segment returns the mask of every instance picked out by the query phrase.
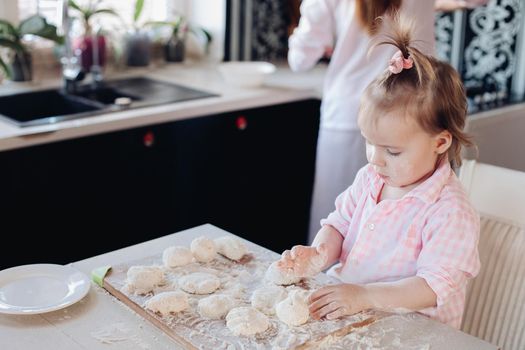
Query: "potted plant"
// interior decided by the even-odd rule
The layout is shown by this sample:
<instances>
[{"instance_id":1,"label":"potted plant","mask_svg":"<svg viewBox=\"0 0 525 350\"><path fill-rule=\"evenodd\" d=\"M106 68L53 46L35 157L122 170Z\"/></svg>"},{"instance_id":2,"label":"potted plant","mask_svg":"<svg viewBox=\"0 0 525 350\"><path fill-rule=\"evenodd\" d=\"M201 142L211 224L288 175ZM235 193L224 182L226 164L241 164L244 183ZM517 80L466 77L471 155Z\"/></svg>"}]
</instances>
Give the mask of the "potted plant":
<instances>
[{"instance_id":1,"label":"potted plant","mask_svg":"<svg viewBox=\"0 0 525 350\"><path fill-rule=\"evenodd\" d=\"M81 6L73 0L69 0L68 3L71 8L79 12L84 28L84 35L73 42L74 50L80 50L81 56L80 54L83 69L88 72L94 63L93 60L93 51L98 49L98 55L94 58L98 59L98 65L102 67L105 63L106 59L106 41L105 36L98 33L94 33L91 21L93 17L102 14L106 14L115 16L119 16L112 8L98 8L101 2L101 0L94 1L90 0L85 8Z\"/></svg>"},{"instance_id":2,"label":"potted plant","mask_svg":"<svg viewBox=\"0 0 525 350\"><path fill-rule=\"evenodd\" d=\"M151 42L147 32L145 32L139 24L139 19L141 16L144 5L144 0L136 0L135 5L131 31L126 36L125 48L126 64L129 66L148 66L150 62L151 50ZM145 25L150 23L146 22Z\"/></svg>"},{"instance_id":3,"label":"potted plant","mask_svg":"<svg viewBox=\"0 0 525 350\"><path fill-rule=\"evenodd\" d=\"M185 55L185 41L188 28L187 24L184 22L183 18L179 16L175 21L171 22L167 22L167 25L171 26L171 34L164 46L164 50L165 60L168 62L180 62L184 61Z\"/></svg>"},{"instance_id":4,"label":"potted plant","mask_svg":"<svg viewBox=\"0 0 525 350\"><path fill-rule=\"evenodd\" d=\"M6 76L14 81L28 81L32 79L32 59L31 54L28 48L22 41L23 37L30 34L54 41L59 44L63 44L63 37L57 34L57 28L47 22L45 18L39 15L34 15L22 20L18 26L16 26L6 20L0 19L0 46L8 48L8 56L5 60L0 57L0 66Z\"/></svg>"},{"instance_id":5,"label":"potted plant","mask_svg":"<svg viewBox=\"0 0 525 350\"><path fill-rule=\"evenodd\" d=\"M188 31L198 36L204 37L205 41L206 49L213 38L209 32L202 28L192 26L187 23L183 16L179 16L173 21L161 21L151 22L151 24L159 26L167 26L171 27L171 34L164 46L165 60L169 62L181 62L184 60L186 51L186 44L185 44Z\"/></svg>"}]
</instances>

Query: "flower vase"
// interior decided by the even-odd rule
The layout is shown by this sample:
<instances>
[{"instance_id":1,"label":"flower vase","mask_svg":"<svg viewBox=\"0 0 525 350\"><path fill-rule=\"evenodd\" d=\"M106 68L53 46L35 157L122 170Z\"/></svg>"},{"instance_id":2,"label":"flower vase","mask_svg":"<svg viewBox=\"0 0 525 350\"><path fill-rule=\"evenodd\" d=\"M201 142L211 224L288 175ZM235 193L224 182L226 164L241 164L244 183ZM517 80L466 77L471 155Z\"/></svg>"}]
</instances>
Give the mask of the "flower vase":
<instances>
[{"instance_id":1,"label":"flower vase","mask_svg":"<svg viewBox=\"0 0 525 350\"><path fill-rule=\"evenodd\" d=\"M164 46L165 54L165 60L168 62L180 62L184 61L185 55L185 44L183 39L175 36L172 36Z\"/></svg>"},{"instance_id":2,"label":"flower vase","mask_svg":"<svg viewBox=\"0 0 525 350\"><path fill-rule=\"evenodd\" d=\"M22 54L17 52L14 57L12 64L11 62L12 80L19 82L28 81L32 81L32 55L28 52L23 52Z\"/></svg>"},{"instance_id":3,"label":"flower vase","mask_svg":"<svg viewBox=\"0 0 525 350\"><path fill-rule=\"evenodd\" d=\"M126 62L127 66L133 66L137 67L148 66L150 62L151 54L151 41L147 33L138 31L128 35L126 38L126 44L125 48Z\"/></svg>"}]
</instances>

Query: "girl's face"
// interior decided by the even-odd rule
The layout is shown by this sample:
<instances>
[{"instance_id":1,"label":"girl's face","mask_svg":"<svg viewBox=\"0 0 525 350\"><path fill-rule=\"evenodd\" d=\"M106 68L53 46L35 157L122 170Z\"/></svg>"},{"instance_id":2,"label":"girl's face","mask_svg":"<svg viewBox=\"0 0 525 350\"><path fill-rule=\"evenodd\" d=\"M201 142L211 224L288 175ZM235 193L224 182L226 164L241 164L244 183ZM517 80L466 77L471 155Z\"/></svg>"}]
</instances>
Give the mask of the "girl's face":
<instances>
[{"instance_id":1,"label":"girl's face","mask_svg":"<svg viewBox=\"0 0 525 350\"><path fill-rule=\"evenodd\" d=\"M410 189L422 182L434 172L439 155L445 153L450 146L452 138L450 133L446 130L436 135L432 135L423 130L411 117L406 117L398 113L392 112L378 118L376 124L360 120L361 132L366 141L366 150L368 162L373 166L375 170L383 179L388 186Z\"/></svg>"}]
</instances>

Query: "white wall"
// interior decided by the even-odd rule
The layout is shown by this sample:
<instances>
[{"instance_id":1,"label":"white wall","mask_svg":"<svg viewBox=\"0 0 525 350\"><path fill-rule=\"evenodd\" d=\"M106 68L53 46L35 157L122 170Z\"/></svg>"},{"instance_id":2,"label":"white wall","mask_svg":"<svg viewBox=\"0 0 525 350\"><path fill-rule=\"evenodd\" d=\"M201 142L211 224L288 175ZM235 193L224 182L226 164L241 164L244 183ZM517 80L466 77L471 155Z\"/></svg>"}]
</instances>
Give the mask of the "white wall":
<instances>
[{"instance_id":1,"label":"white wall","mask_svg":"<svg viewBox=\"0 0 525 350\"><path fill-rule=\"evenodd\" d=\"M17 1L11 0L0 0L0 17L1 19L5 19L11 22L18 23L18 6Z\"/></svg>"},{"instance_id":2,"label":"white wall","mask_svg":"<svg viewBox=\"0 0 525 350\"><path fill-rule=\"evenodd\" d=\"M521 171L525 171L525 103L485 112L476 114L469 116L467 130L474 138L474 140L478 147L478 161ZM466 152L466 158L476 158L475 153L471 150Z\"/></svg>"},{"instance_id":3,"label":"white wall","mask_svg":"<svg viewBox=\"0 0 525 350\"><path fill-rule=\"evenodd\" d=\"M209 58L213 61L221 61L224 55L224 41L225 33L226 11L226 0L191 0L191 4L188 9L190 21L196 25L203 27L211 33L213 37L212 45L210 47L210 53Z\"/></svg>"}]
</instances>

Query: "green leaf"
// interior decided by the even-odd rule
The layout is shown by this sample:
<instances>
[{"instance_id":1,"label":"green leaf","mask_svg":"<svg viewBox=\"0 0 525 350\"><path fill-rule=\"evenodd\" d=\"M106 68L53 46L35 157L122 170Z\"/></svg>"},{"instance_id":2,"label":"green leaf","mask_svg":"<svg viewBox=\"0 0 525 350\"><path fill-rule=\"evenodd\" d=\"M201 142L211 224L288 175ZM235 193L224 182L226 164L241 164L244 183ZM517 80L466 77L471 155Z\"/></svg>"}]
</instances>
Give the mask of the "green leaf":
<instances>
[{"instance_id":1,"label":"green leaf","mask_svg":"<svg viewBox=\"0 0 525 350\"><path fill-rule=\"evenodd\" d=\"M14 41L10 38L2 37L0 35L0 46L2 46L10 48L17 52L24 52L25 50L21 43Z\"/></svg>"},{"instance_id":2,"label":"green leaf","mask_svg":"<svg viewBox=\"0 0 525 350\"><path fill-rule=\"evenodd\" d=\"M119 16L113 9L109 9L107 8L105 9L100 9L93 11L92 15L106 13L106 14L110 14L118 17Z\"/></svg>"},{"instance_id":3,"label":"green leaf","mask_svg":"<svg viewBox=\"0 0 525 350\"><path fill-rule=\"evenodd\" d=\"M207 42L206 45L207 45L211 42L213 37L212 37L211 33L206 30L202 28L189 27L191 28L189 30L196 35L204 35L204 38L205 36Z\"/></svg>"},{"instance_id":4,"label":"green leaf","mask_svg":"<svg viewBox=\"0 0 525 350\"><path fill-rule=\"evenodd\" d=\"M170 21L149 21L144 24L144 26L145 26L149 25L158 27L161 26L170 26L172 29L172 36L177 36L177 35L182 23L182 20L178 19L180 20Z\"/></svg>"},{"instance_id":5,"label":"green leaf","mask_svg":"<svg viewBox=\"0 0 525 350\"><path fill-rule=\"evenodd\" d=\"M175 27L179 25L179 22L161 21L149 21L145 23L145 25L158 26L170 26Z\"/></svg>"},{"instance_id":6,"label":"green leaf","mask_svg":"<svg viewBox=\"0 0 525 350\"><path fill-rule=\"evenodd\" d=\"M38 36L46 39L51 40L59 44L62 44L64 39L63 37L57 34L57 29L54 25L47 23L46 19L39 15L34 15L24 20L20 23L19 28L20 35L30 34Z\"/></svg>"},{"instance_id":7,"label":"green leaf","mask_svg":"<svg viewBox=\"0 0 525 350\"><path fill-rule=\"evenodd\" d=\"M0 19L0 33L4 33L14 37L18 37L18 32L14 26L8 21L6 20Z\"/></svg>"},{"instance_id":8,"label":"green leaf","mask_svg":"<svg viewBox=\"0 0 525 350\"><path fill-rule=\"evenodd\" d=\"M64 37L62 36L57 34L57 29L54 25L47 24L46 25L39 33L35 33L35 35L37 35L41 37L52 41L58 44L62 45L64 42Z\"/></svg>"},{"instance_id":9,"label":"green leaf","mask_svg":"<svg viewBox=\"0 0 525 350\"><path fill-rule=\"evenodd\" d=\"M45 28L47 23L45 19L41 16L37 15L33 15L21 21L18 28L20 35L30 34L34 34L37 35L37 33L41 31Z\"/></svg>"},{"instance_id":10,"label":"green leaf","mask_svg":"<svg viewBox=\"0 0 525 350\"><path fill-rule=\"evenodd\" d=\"M207 43L210 43L211 42L213 38L212 34L208 31L202 28L201 27L202 32L203 32L207 39Z\"/></svg>"},{"instance_id":11,"label":"green leaf","mask_svg":"<svg viewBox=\"0 0 525 350\"><path fill-rule=\"evenodd\" d=\"M80 7L74 0L69 0L68 3L69 6L82 13L83 13L86 11Z\"/></svg>"},{"instance_id":12,"label":"green leaf","mask_svg":"<svg viewBox=\"0 0 525 350\"><path fill-rule=\"evenodd\" d=\"M133 19L136 23L142 12L144 4L144 0L136 0L135 5L135 10Z\"/></svg>"}]
</instances>

